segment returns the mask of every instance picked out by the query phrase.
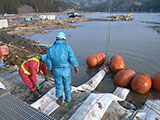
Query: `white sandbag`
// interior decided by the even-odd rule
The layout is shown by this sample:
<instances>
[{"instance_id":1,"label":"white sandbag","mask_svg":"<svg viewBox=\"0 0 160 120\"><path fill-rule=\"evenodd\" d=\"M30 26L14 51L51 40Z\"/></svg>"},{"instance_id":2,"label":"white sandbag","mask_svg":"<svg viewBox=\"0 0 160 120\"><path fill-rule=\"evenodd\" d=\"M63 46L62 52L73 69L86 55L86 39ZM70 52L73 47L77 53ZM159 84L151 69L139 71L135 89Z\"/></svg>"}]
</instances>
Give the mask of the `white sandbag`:
<instances>
[{"instance_id":1,"label":"white sandbag","mask_svg":"<svg viewBox=\"0 0 160 120\"><path fill-rule=\"evenodd\" d=\"M42 112L48 115L58 108L60 106L55 102L57 101L57 97L55 96L56 94L55 87L50 90L42 97L32 104L30 105L33 107L40 110ZM75 91L76 88L74 87L72 87L72 92Z\"/></svg>"},{"instance_id":2,"label":"white sandbag","mask_svg":"<svg viewBox=\"0 0 160 120\"><path fill-rule=\"evenodd\" d=\"M7 19L1 19L0 22L0 29L6 27L8 27L8 23Z\"/></svg>"},{"instance_id":3,"label":"white sandbag","mask_svg":"<svg viewBox=\"0 0 160 120\"><path fill-rule=\"evenodd\" d=\"M0 82L0 88L5 89L6 89L4 85Z\"/></svg>"},{"instance_id":4,"label":"white sandbag","mask_svg":"<svg viewBox=\"0 0 160 120\"><path fill-rule=\"evenodd\" d=\"M160 100L154 100L150 99L152 100L147 100L144 105L144 108L138 111L137 115L134 117L134 120L137 120L138 118L142 120L160 120Z\"/></svg>"},{"instance_id":5,"label":"white sandbag","mask_svg":"<svg viewBox=\"0 0 160 120\"><path fill-rule=\"evenodd\" d=\"M106 73L104 70L100 70L97 74L96 72L96 76L95 74L89 81L84 84L82 84L82 85L77 87L78 90L92 91L95 90L96 86L97 87L104 77Z\"/></svg>"},{"instance_id":6,"label":"white sandbag","mask_svg":"<svg viewBox=\"0 0 160 120\"><path fill-rule=\"evenodd\" d=\"M70 120L101 120L104 114L110 105L113 101L121 101L125 100L113 94L107 93L102 94L100 93L91 93L91 94L84 102L76 111L71 117ZM124 97L125 99L128 94L125 94L125 92L129 93L128 91L130 90L126 89L126 92L125 90L121 90L118 95L123 94ZM118 89L120 88L116 88ZM123 89L125 89L124 87ZM115 90L117 91L119 90Z\"/></svg>"},{"instance_id":7,"label":"white sandbag","mask_svg":"<svg viewBox=\"0 0 160 120\"><path fill-rule=\"evenodd\" d=\"M58 108L59 106L56 102L57 99L55 95L56 95L55 88L53 88L49 91L42 97L31 105L33 107L40 110L44 113L48 115ZM104 70L100 70L96 75L91 78L88 82L76 88L72 86L72 92L78 90L89 91L93 91L98 85L104 77L106 72Z\"/></svg>"},{"instance_id":8,"label":"white sandbag","mask_svg":"<svg viewBox=\"0 0 160 120\"><path fill-rule=\"evenodd\" d=\"M39 17L41 20L45 20L46 19L46 15L40 15Z\"/></svg>"},{"instance_id":9,"label":"white sandbag","mask_svg":"<svg viewBox=\"0 0 160 120\"><path fill-rule=\"evenodd\" d=\"M113 94L119 97L124 100L126 99L127 95L128 95L130 90L126 89L122 87L117 87L115 91L114 90Z\"/></svg>"}]
</instances>

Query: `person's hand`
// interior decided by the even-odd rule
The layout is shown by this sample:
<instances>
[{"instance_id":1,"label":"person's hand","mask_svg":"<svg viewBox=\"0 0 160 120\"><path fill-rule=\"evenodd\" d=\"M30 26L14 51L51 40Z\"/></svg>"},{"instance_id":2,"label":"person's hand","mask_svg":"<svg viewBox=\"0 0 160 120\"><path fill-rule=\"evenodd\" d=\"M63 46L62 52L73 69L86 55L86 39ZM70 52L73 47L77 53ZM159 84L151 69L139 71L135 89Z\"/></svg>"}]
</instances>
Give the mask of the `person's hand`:
<instances>
[{"instance_id":1,"label":"person's hand","mask_svg":"<svg viewBox=\"0 0 160 120\"><path fill-rule=\"evenodd\" d=\"M45 81L49 81L49 77L47 76L45 76Z\"/></svg>"},{"instance_id":2,"label":"person's hand","mask_svg":"<svg viewBox=\"0 0 160 120\"><path fill-rule=\"evenodd\" d=\"M79 72L79 68L77 67L74 68L76 74L77 73Z\"/></svg>"},{"instance_id":3,"label":"person's hand","mask_svg":"<svg viewBox=\"0 0 160 120\"><path fill-rule=\"evenodd\" d=\"M35 88L40 89L40 87L38 83L34 85L37 87Z\"/></svg>"}]
</instances>

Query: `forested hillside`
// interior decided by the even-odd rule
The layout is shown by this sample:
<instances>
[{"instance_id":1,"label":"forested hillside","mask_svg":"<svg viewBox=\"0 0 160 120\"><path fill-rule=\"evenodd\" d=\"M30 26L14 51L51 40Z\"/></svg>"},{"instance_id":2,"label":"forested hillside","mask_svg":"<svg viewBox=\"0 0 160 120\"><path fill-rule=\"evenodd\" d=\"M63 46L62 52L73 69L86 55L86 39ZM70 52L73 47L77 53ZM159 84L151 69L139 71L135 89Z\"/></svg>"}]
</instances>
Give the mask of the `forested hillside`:
<instances>
[{"instance_id":1,"label":"forested hillside","mask_svg":"<svg viewBox=\"0 0 160 120\"><path fill-rule=\"evenodd\" d=\"M160 12L160 0L108 0L108 1L98 5L88 8L83 9L83 11L102 12L110 12L108 11L115 12Z\"/></svg>"},{"instance_id":2,"label":"forested hillside","mask_svg":"<svg viewBox=\"0 0 160 120\"><path fill-rule=\"evenodd\" d=\"M77 5L81 7L90 7L94 5L96 5L107 1L109 0L63 0L63 1L75 3Z\"/></svg>"},{"instance_id":3,"label":"forested hillside","mask_svg":"<svg viewBox=\"0 0 160 120\"><path fill-rule=\"evenodd\" d=\"M137 12L160 12L160 0L0 0L0 14L7 13L31 13L35 12L39 13L42 12L60 12L69 10L69 9L74 11L74 10L94 12Z\"/></svg>"},{"instance_id":4,"label":"forested hillside","mask_svg":"<svg viewBox=\"0 0 160 120\"><path fill-rule=\"evenodd\" d=\"M1 14L6 13L21 13L38 12L57 12L62 11L73 8L76 6L72 4L67 2L54 0L0 0L0 12Z\"/></svg>"}]
</instances>

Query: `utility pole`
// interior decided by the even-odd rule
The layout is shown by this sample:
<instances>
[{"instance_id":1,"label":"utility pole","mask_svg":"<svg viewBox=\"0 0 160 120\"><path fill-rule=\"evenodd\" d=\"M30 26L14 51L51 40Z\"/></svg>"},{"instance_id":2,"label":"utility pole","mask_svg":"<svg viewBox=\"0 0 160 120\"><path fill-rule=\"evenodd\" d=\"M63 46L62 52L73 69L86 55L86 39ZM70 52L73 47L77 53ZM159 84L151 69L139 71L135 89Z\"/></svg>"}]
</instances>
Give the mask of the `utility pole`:
<instances>
[{"instance_id":1,"label":"utility pole","mask_svg":"<svg viewBox=\"0 0 160 120\"><path fill-rule=\"evenodd\" d=\"M153 12L153 8L151 8L151 14Z\"/></svg>"},{"instance_id":2,"label":"utility pole","mask_svg":"<svg viewBox=\"0 0 160 120\"><path fill-rule=\"evenodd\" d=\"M136 12L138 13L138 8L136 8Z\"/></svg>"}]
</instances>

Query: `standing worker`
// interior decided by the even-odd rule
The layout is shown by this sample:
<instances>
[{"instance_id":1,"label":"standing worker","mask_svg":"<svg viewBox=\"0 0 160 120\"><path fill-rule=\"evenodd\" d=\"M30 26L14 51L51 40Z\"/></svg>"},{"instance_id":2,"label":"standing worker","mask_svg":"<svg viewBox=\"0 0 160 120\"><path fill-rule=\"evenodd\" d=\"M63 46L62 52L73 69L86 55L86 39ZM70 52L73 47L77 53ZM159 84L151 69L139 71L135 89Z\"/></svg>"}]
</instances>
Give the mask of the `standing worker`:
<instances>
[{"instance_id":1,"label":"standing worker","mask_svg":"<svg viewBox=\"0 0 160 120\"><path fill-rule=\"evenodd\" d=\"M58 98L57 103L60 105L64 104L63 103L63 91L65 94L65 100L68 104L70 102L72 98L71 97L71 70L70 65L72 65L73 66L76 73L79 71L78 64L78 62L71 47L70 46L66 44L66 37L65 33L61 32L57 35L56 40L52 46L48 49L47 53L47 57L46 61L48 69L48 70L52 70L52 66L54 68L53 72L55 81L56 91L56 97Z\"/></svg>"},{"instance_id":2,"label":"standing worker","mask_svg":"<svg viewBox=\"0 0 160 120\"><path fill-rule=\"evenodd\" d=\"M40 87L37 81L36 74L38 71L42 70L42 71L45 76L45 80L48 81L49 79L47 75L48 75L47 68L45 63L47 55L45 55L47 54L43 55L40 57L35 57L31 58L26 61L23 62L19 69L19 74L24 82L33 93L34 91L34 95L37 97L40 97L41 96L39 92L34 90L39 89L40 89Z\"/></svg>"}]
</instances>

